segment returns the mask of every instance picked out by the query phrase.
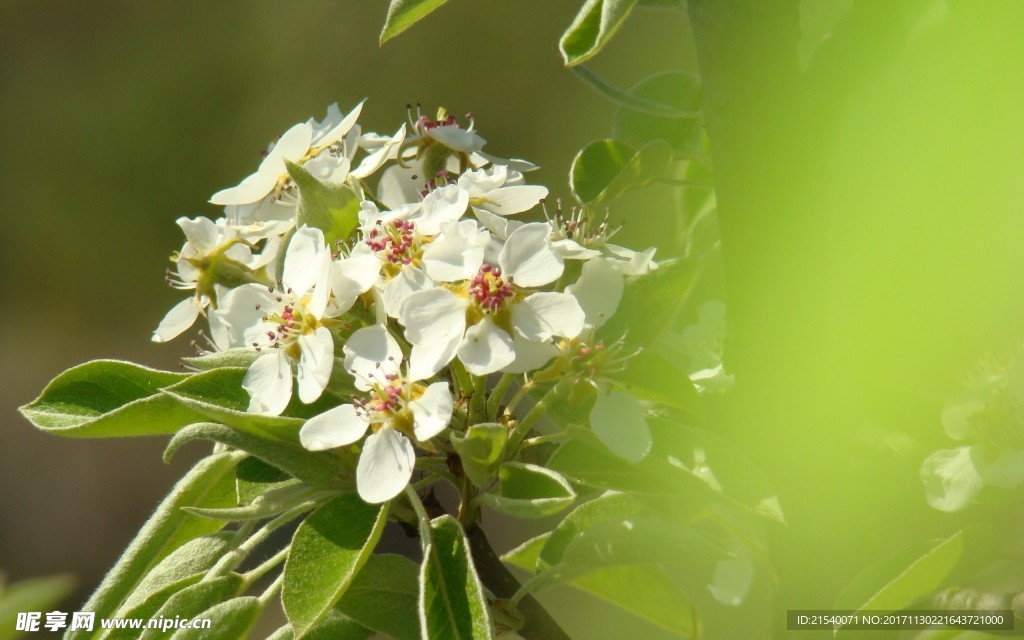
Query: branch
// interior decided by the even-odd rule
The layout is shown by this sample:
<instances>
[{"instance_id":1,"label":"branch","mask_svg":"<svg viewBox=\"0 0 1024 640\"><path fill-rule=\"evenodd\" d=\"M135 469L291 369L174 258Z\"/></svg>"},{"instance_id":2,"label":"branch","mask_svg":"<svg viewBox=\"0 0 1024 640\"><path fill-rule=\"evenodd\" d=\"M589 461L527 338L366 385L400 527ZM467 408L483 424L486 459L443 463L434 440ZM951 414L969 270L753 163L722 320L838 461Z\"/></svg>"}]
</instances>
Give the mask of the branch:
<instances>
[{"instance_id":1,"label":"branch","mask_svg":"<svg viewBox=\"0 0 1024 640\"><path fill-rule=\"evenodd\" d=\"M484 585L499 598L509 598L519 590L520 583L511 572L501 561L490 544L483 531L478 525L471 525L466 531L473 559L478 573ZM568 635L532 595L525 595L519 603L518 608L525 618L525 624L517 633L529 640L572 640Z\"/></svg>"}]
</instances>

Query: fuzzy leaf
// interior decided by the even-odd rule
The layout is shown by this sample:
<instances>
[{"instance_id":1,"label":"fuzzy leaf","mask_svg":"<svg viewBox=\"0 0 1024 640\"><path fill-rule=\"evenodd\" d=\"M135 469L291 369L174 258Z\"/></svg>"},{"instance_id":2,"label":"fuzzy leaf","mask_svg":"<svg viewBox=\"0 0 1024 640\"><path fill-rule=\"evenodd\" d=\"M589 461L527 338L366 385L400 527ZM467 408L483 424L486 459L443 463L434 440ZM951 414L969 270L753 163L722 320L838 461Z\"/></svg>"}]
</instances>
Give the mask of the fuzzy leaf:
<instances>
[{"instance_id":1,"label":"fuzzy leaf","mask_svg":"<svg viewBox=\"0 0 1024 640\"><path fill-rule=\"evenodd\" d=\"M607 43L630 14L638 0L586 0L570 26L560 38L559 46L565 65L570 67L581 63L596 55Z\"/></svg>"},{"instance_id":2,"label":"fuzzy leaf","mask_svg":"<svg viewBox=\"0 0 1024 640\"><path fill-rule=\"evenodd\" d=\"M209 440L219 442L244 451L284 471L301 480L314 484L322 484L333 478L340 470L338 459L328 453L307 451L299 445L272 439L268 436L259 436L236 430L224 425L213 423L197 423L183 429L171 439L164 452L165 461L170 460L180 447L186 443L196 440Z\"/></svg>"},{"instance_id":3,"label":"fuzzy leaf","mask_svg":"<svg viewBox=\"0 0 1024 640\"><path fill-rule=\"evenodd\" d=\"M444 4L448 0L391 0L385 24L378 40L381 45L404 31Z\"/></svg>"},{"instance_id":4,"label":"fuzzy leaf","mask_svg":"<svg viewBox=\"0 0 1024 640\"><path fill-rule=\"evenodd\" d=\"M166 557L146 575L125 601L122 609L133 608L153 594L178 581L211 568L223 554L230 550L230 541L233 535L225 531L197 537L185 543Z\"/></svg>"},{"instance_id":5,"label":"fuzzy leaf","mask_svg":"<svg viewBox=\"0 0 1024 640\"><path fill-rule=\"evenodd\" d=\"M421 636L424 640L492 640L493 632L488 610L481 585L475 569L464 532L456 520L450 516L444 515L430 522L430 539L426 549L420 575L420 597L419 604Z\"/></svg>"},{"instance_id":6,"label":"fuzzy leaf","mask_svg":"<svg viewBox=\"0 0 1024 640\"><path fill-rule=\"evenodd\" d=\"M175 617L188 618L199 617L212 603L216 603L234 598L243 588L244 582L239 574L229 574L211 580L199 582L172 595L157 611L153 616L174 619ZM154 640L165 637L165 632L157 627L147 628L138 636L138 640Z\"/></svg>"},{"instance_id":7,"label":"fuzzy leaf","mask_svg":"<svg viewBox=\"0 0 1024 640\"><path fill-rule=\"evenodd\" d=\"M257 597L247 596L221 602L201 612L198 617L209 621L210 625L209 629L195 627L177 630L169 639L173 640L241 640L247 637L249 632L262 614L263 606Z\"/></svg>"},{"instance_id":8,"label":"fuzzy leaf","mask_svg":"<svg viewBox=\"0 0 1024 640\"><path fill-rule=\"evenodd\" d=\"M463 469L475 486L485 488L492 482L501 462L508 433L508 427L497 423L483 423L470 426L465 433L452 433L452 445L460 457Z\"/></svg>"},{"instance_id":9,"label":"fuzzy leaf","mask_svg":"<svg viewBox=\"0 0 1024 640\"><path fill-rule=\"evenodd\" d=\"M346 494L333 499L315 511L296 530L285 567L282 600L285 612L295 631L295 637L300 638L318 621L323 618L346 592L374 549L387 520L387 506L366 504L355 494Z\"/></svg>"},{"instance_id":10,"label":"fuzzy leaf","mask_svg":"<svg viewBox=\"0 0 1024 640\"><path fill-rule=\"evenodd\" d=\"M160 394L160 389L188 379L188 374L154 370L127 362L108 360L97 360L74 367L58 375L33 402L20 408L20 413L39 429L61 436L89 438L172 434L182 427L197 421L200 415Z\"/></svg>"},{"instance_id":11,"label":"fuzzy leaf","mask_svg":"<svg viewBox=\"0 0 1024 640\"><path fill-rule=\"evenodd\" d=\"M499 482L494 491L482 494L477 498L478 502L503 513L523 518L542 517L556 513L570 506L576 500L576 495L569 483L558 473L537 465L519 462L506 462L501 467L498 474Z\"/></svg>"},{"instance_id":12,"label":"fuzzy leaf","mask_svg":"<svg viewBox=\"0 0 1024 640\"><path fill-rule=\"evenodd\" d=\"M837 599L836 608L855 611L891 612L905 608L938 590L952 571L960 558L964 548L964 533L959 531L947 539L918 544L902 550L865 569L844 588Z\"/></svg>"},{"instance_id":13,"label":"fuzzy leaf","mask_svg":"<svg viewBox=\"0 0 1024 640\"><path fill-rule=\"evenodd\" d=\"M299 226L304 224L322 230L327 246L332 246L337 240L346 240L358 224L358 213L360 209L360 198L351 188L344 186L333 186L322 183L300 166L290 162L286 163L289 174L298 187L300 197L298 217L297 221Z\"/></svg>"},{"instance_id":14,"label":"fuzzy leaf","mask_svg":"<svg viewBox=\"0 0 1024 640\"><path fill-rule=\"evenodd\" d=\"M187 366L202 371L208 371L221 368L242 368L247 369L261 354L251 348L243 347L238 347L220 351L210 352L199 356L183 357L182 361Z\"/></svg>"},{"instance_id":15,"label":"fuzzy leaf","mask_svg":"<svg viewBox=\"0 0 1024 640\"><path fill-rule=\"evenodd\" d=\"M420 636L417 618L418 588L418 566L407 558L397 555L372 555L341 599L335 606L336 610L360 624L396 640L418 640Z\"/></svg>"},{"instance_id":16,"label":"fuzzy leaf","mask_svg":"<svg viewBox=\"0 0 1024 640\"><path fill-rule=\"evenodd\" d=\"M700 149L702 129L701 118L676 118L640 112L621 106L614 115L613 138L638 148L651 141L661 139L669 142L674 153L690 157L695 156ZM701 103L701 83L698 75L676 71L658 73L643 79L628 91L631 95L655 103L669 105L679 111L688 112L699 111Z\"/></svg>"},{"instance_id":17,"label":"fuzzy leaf","mask_svg":"<svg viewBox=\"0 0 1024 640\"><path fill-rule=\"evenodd\" d=\"M135 588L153 568L176 549L194 538L222 529L223 523L190 515L180 509L184 506L226 507L234 504L235 498L233 469L242 457L239 453L230 452L214 455L201 460L187 475L178 482L142 528L90 598L80 609L95 612L97 618L111 617ZM67 634L67 640L80 640L97 636L100 630L97 625L92 632L80 629Z\"/></svg>"},{"instance_id":18,"label":"fuzzy leaf","mask_svg":"<svg viewBox=\"0 0 1024 640\"><path fill-rule=\"evenodd\" d=\"M607 139L593 142L581 149L574 159L570 173L570 185L577 198L586 205L595 206L605 203L630 190L643 187L664 176L673 156L671 146L663 140L656 140L646 143L635 152L628 146L616 140Z\"/></svg>"}]
</instances>

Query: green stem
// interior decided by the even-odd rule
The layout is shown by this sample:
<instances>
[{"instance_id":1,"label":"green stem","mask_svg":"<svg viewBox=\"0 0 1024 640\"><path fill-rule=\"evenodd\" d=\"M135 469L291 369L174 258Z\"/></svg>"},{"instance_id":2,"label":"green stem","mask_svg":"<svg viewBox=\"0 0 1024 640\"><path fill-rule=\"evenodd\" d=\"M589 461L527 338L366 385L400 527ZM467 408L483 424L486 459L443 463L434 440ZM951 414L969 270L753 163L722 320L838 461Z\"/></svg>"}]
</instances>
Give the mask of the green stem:
<instances>
[{"instance_id":1,"label":"green stem","mask_svg":"<svg viewBox=\"0 0 1024 640\"><path fill-rule=\"evenodd\" d=\"M523 398L533 389L534 385L533 381L527 381L519 388L505 408L504 415L511 417L515 409Z\"/></svg>"},{"instance_id":2,"label":"green stem","mask_svg":"<svg viewBox=\"0 0 1024 640\"><path fill-rule=\"evenodd\" d=\"M473 388L472 396L470 402L470 419L471 424L486 421L486 393L487 381L486 376L471 376Z\"/></svg>"},{"instance_id":3,"label":"green stem","mask_svg":"<svg viewBox=\"0 0 1024 640\"><path fill-rule=\"evenodd\" d=\"M267 606L272 598L274 598L283 584L284 575L282 572L274 581L259 597L258 599L262 607Z\"/></svg>"},{"instance_id":4,"label":"green stem","mask_svg":"<svg viewBox=\"0 0 1024 640\"><path fill-rule=\"evenodd\" d=\"M236 548L224 555L212 569L204 576L203 581L209 581L227 574L237 568L254 549L268 538L270 534L296 517L318 505L318 501L310 500L299 505L277 516L265 525Z\"/></svg>"},{"instance_id":5,"label":"green stem","mask_svg":"<svg viewBox=\"0 0 1024 640\"><path fill-rule=\"evenodd\" d=\"M457 383L456 395L460 397L466 397L472 388L472 383L469 374L462 363L458 359L454 359L449 366L453 380Z\"/></svg>"},{"instance_id":6,"label":"green stem","mask_svg":"<svg viewBox=\"0 0 1024 640\"><path fill-rule=\"evenodd\" d=\"M509 436L508 443L506 447L506 459L510 459L516 452L520 444L532 426L546 411L551 402L563 394L568 385L564 378L548 391L530 410L526 415L516 426Z\"/></svg>"},{"instance_id":7,"label":"green stem","mask_svg":"<svg viewBox=\"0 0 1024 640\"><path fill-rule=\"evenodd\" d=\"M489 397L486 404L486 416L491 420L497 420L499 410L509 387L516 377L516 374L504 373L496 384Z\"/></svg>"},{"instance_id":8,"label":"green stem","mask_svg":"<svg viewBox=\"0 0 1024 640\"><path fill-rule=\"evenodd\" d=\"M427 543L430 538L430 530L429 525L430 519L422 502L418 494L410 485L405 486L405 493L418 518L421 542L421 545L425 552Z\"/></svg>"},{"instance_id":9,"label":"green stem","mask_svg":"<svg viewBox=\"0 0 1024 640\"><path fill-rule=\"evenodd\" d=\"M622 107L641 113L665 118L678 119L698 119L702 116L700 111L681 111L669 105L640 98L609 83L600 76L582 65L570 68L576 75L593 89L606 98Z\"/></svg>"},{"instance_id":10,"label":"green stem","mask_svg":"<svg viewBox=\"0 0 1024 640\"><path fill-rule=\"evenodd\" d=\"M243 574L243 581L246 586L250 585L260 578L283 561L287 557L289 549L286 547L269 559L265 561L255 568L250 571Z\"/></svg>"}]
</instances>

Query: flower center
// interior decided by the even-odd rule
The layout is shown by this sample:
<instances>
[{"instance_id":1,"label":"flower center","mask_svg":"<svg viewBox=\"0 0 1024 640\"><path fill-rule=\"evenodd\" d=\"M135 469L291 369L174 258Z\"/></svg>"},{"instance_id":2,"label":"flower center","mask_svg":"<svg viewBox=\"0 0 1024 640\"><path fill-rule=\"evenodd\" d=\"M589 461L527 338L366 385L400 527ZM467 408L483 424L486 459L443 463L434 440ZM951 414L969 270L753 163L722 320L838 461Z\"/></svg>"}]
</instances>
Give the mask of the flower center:
<instances>
[{"instance_id":1,"label":"flower center","mask_svg":"<svg viewBox=\"0 0 1024 640\"><path fill-rule=\"evenodd\" d=\"M512 276L503 276L500 268L487 264L483 264L474 279L469 282L468 291L470 299L474 301L481 311L486 314L496 313L506 307L515 297L516 293Z\"/></svg>"},{"instance_id":2,"label":"flower center","mask_svg":"<svg viewBox=\"0 0 1024 640\"><path fill-rule=\"evenodd\" d=\"M371 424L371 429L375 432L386 424L414 439L414 419L408 403L422 395L426 388L416 383L410 383L400 375L392 373L383 376L382 381L372 375L372 388L366 396L353 399L357 414L362 415Z\"/></svg>"},{"instance_id":3,"label":"flower center","mask_svg":"<svg viewBox=\"0 0 1024 640\"><path fill-rule=\"evenodd\" d=\"M418 266L422 257L423 247L428 240L415 231L415 224L409 221L395 220L386 224L378 220L375 226L367 233L365 243L392 269L386 269L390 276L395 276L400 268L407 265Z\"/></svg>"},{"instance_id":4,"label":"flower center","mask_svg":"<svg viewBox=\"0 0 1024 640\"><path fill-rule=\"evenodd\" d=\"M313 333L322 324L318 318L306 310L306 304L309 300L308 296L301 299L289 299L280 294L276 299L283 305L264 316L264 321L276 326L264 332L269 344L263 345L254 342L253 346L258 348L263 347L286 349L289 355L299 358L298 336Z\"/></svg>"}]
</instances>

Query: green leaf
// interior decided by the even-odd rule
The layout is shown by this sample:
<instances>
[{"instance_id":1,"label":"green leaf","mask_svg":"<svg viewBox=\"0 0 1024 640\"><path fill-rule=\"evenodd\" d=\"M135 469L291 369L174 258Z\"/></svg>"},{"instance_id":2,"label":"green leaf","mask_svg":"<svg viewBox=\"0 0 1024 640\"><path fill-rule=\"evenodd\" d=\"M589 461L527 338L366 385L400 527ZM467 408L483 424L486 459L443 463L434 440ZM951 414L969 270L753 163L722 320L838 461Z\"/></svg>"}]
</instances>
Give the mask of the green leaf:
<instances>
[{"instance_id":1,"label":"green leaf","mask_svg":"<svg viewBox=\"0 0 1024 640\"><path fill-rule=\"evenodd\" d=\"M904 609L938 590L953 570L961 556L964 546L963 532L959 531L948 538L938 542L925 542L902 550L865 569L844 588L837 599L836 608L857 611L889 612Z\"/></svg>"},{"instance_id":2,"label":"green leaf","mask_svg":"<svg viewBox=\"0 0 1024 640\"><path fill-rule=\"evenodd\" d=\"M303 497L312 497L313 491L306 485L297 480L292 480L290 483L272 490L256 498L251 505L216 509L184 507L186 511L197 516L230 522L239 522L266 519L280 514L295 506Z\"/></svg>"},{"instance_id":3,"label":"green leaf","mask_svg":"<svg viewBox=\"0 0 1024 640\"><path fill-rule=\"evenodd\" d=\"M307 640L366 640L372 636L376 637L374 632L358 624L354 621L333 610L307 631L304 637ZM275 631L267 640L292 640L294 635L289 624Z\"/></svg>"},{"instance_id":4,"label":"green leaf","mask_svg":"<svg viewBox=\"0 0 1024 640\"><path fill-rule=\"evenodd\" d=\"M381 45L404 31L444 4L448 0L391 0L385 24L378 39Z\"/></svg>"},{"instance_id":5,"label":"green leaf","mask_svg":"<svg viewBox=\"0 0 1024 640\"><path fill-rule=\"evenodd\" d=\"M180 360L187 366L200 371L208 371L221 368L240 368L247 369L261 355L256 350L245 347L238 347L225 350L206 353L200 356L184 357Z\"/></svg>"},{"instance_id":6,"label":"green leaf","mask_svg":"<svg viewBox=\"0 0 1024 640\"><path fill-rule=\"evenodd\" d=\"M595 55L604 47L631 12L638 0L586 0L570 26L560 38L559 46L565 65L570 67L582 63Z\"/></svg>"},{"instance_id":7,"label":"green leaf","mask_svg":"<svg viewBox=\"0 0 1024 640\"><path fill-rule=\"evenodd\" d=\"M169 461L182 445L195 440L209 440L219 442L244 451L288 473L294 477L312 484L322 484L330 480L340 472L340 460L328 452L310 452L299 445L272 439L268 436L258 436L215 423L200 423L191 425L177 433L168 444L164 453L164 460ZM224 506L235 507L236 503Z\"/></svg>"},{"instance_id":8,"label":"green leaf","mask_svg":"<svg viewBox=\"0 0 1024 640\"><path fill-rule=\"evenodd\" d=\"M635 346L647 346L659 337L673 322L696 283L698 274L696 265L693 261L681 260L660 267L656 270L628 282L617 311L598 331L597 335L609 343L624 335L628 335L628 344Z\"/></svg>"},{"instance_id":9,"label":"green leaf","mask_svg":"<svg viewBox=\"0 0 1024 640\"><path fill-rule=\"evenodd\" d=\"M152 617L157 618L173 619L177 617L184 618L196 618L210 607L210 603L217 603L233 598L243 589L244 581L240 575L233 573L210 580L199 582L176 593L169 598ZM165 637L165 631L157 627L145 629L137 640L154 640Z\"/></svg>"},{"instance_id":10,"label":"green leaf","mask_svg":"<svg viewBox=\"0 0 1024 640\"><path fill-rule=\"evenodd\" d=\"M233 469L243 455L235 452L228 452L204 458L184 477L178 482L133 540L98 588L81 609L96 612L96 618L111 617L129 595L148 573L166 557L189 540L222 529L223 523L190 515L180 509L185 506L224 507L234 504L235 498ZM79 640L96 636L99 631L98 625L93 632L78 630L67 633L67 640Z\"/></svg>"},{"instance_id":11,"label":"green leaf","mask_svg":"<svg viewBox=\"0 0 1024 640\"><path fill-rule=\"evenodd\" d=\"M208 420L217 421L234 428L297 443L297 432L303 422L300 418L254 414L247 411L251 399L241 384L248 369L235 367L218 369L197 374L161 391Z\"/></svg>"},{"instance_id":12,"label":"green leaf","mask_svg":"<svg viewBox=\"0 0 1024 640\"><path fill-rule=\"evenodd\" d=\"M249 505L258 497L269 491L291 482L291 477L281 470L253 456L248 456L237 465L235 471L237 500L239 505Z\"/></svg>"},{"instance_id":13,"label":"green leaf","mask_svg":"<svg viewBox=\"0 0 1024 640\"><path fill-rule=\"evenodd\" d=\"M493 480L503 457L504 449L508 434L508 427L497 423L482 423L470 426L465 433L454 432L451 439L453 447L459 455L464 472L477 488L486 488Z\"/></svg>"},{"instance_id":14,"label":"green leaf","mask_svg":"<svg viewBox=\"0 0 1024 640\"><path fill-rule=\"evenodd\" d=\"M543 548L552 535L550 531L539 535L524 542L501 556L502 561L529 572L534 572L538 565L538 560Z\"/></svg>"},{"instance_id":15,"label":"green leaf","mask_svg":"<svg viewBox=\"0 0 1024 640\"><path fill-rule=\"evenodd\" d=\"M421 637L425 640L492 640L493 634L488 609L463 530L456 520L447 514L430 521L430 539L426 548L420 575L420 613Z\"/></svg>"},{"instance_id":16,"label":"green leaf","mask_svg":"<svg viewBox=\"0 0 1024 640\"><path fill-rule=\"evenodd\" d=\"M76 580L72 576L59 575L27 579L4 587L0 575L0 640L12 640L23 633L15 630L18 613L28 611L48 611L55 607L74 590Z\"/></svg>"},{"instance_id":17,"label":"green leaf","mask_svg":"<svg viewBox=\"0 0 1024 640\"><path fill-rule=\"evenodd\" d=\"M386 554L370 556L366 563L340 601L335 605L335 609L361 625L396 640L419 640L420 634L418 619L418 567L413 561L401 556Z\"/></svg>"},{"instance_id":18,"label":"green leaf","mask_svg":"<svg viewBox=\"0 0 1024 640\"><path fill-rule=\"evenodd\" d=\"M155 593L171 584L198 573L202 573L212 568L219 558L229 550L233 533L220 532L204 535L190 540L169 554L142 579L122 606L122 610L133 608Z\"/></svg>"},{"instance_id":19,"label":"green leaf","mask_svg":"<svg viewBox=\"0 0 1024 640\"><path fill-rule=\"evenodd\" d=\"M350 187L327 185L319 181L299 165L286 161L288 171L298 188L300 198L297 221L299 227L303 224L320 229L324 234L327 245L332 246L337 240L346 241L358 224L358 213L360 209L360 198Z\"/></svg>"},{"instance_id":20,"label":"green leaf","mask_svg":"<svg viewBox=\"0 0 1024 640\"><path fill-rule=\"evenodd\" d=\"M651 141L660 139L668 142L675 154L690 157L697 155L700 150L702 127L702 121L698 118L683 119L638 112L634 109L620 107L614 116L613 137L628 145L638 148ZM628 91L630 95L655 103L669 105L682 112L699 111L701 104L701 83L698 75L676 71L656 73L642 80Z\"/></svg>"},{"instance_id":21,"label":"green leaf","mask_svg":"<svg viewBox=\"0 0 1024 640\"><path fill-rule=\"evenodd\" d=\"M514 461L504 463L499 470L499 483L494 491L478 495L476 500L481 504L486 505L500 512L522 518L542 517L556 513L570 506L576 500L576 495L568 481L556 472L541 466Z\"/></svg>"},{"instance_id":22,"label":"green leaf","mask_svg":"<svg viewBox=\"0 0 1024 640\"><path fill-rule=\"evenodd\" d=\"M257 597L247 596L232 599L215 605L201 612L197 617L209 621L210 628L198 628L178 629L169 639L174 640L240 640L246 637L261 615L263 610L263 606Z\"/></svg>"},{"instance_id":23,"label":"green leaf","mask_svg":"<svg viewBox=\"0 0 1024 640\"><path fill-rule=\"evenodd\" d=\"M57 376L33 402L20 408L21 414L40 430L63 436L88 438L172 434L183 426L197 421L199 414L160 394L159 389L187 379L188 374L160 371L121 361L97 360L74 367Z\"/></svg>"},{"instance_id":24,"label":"green leaf","mask_svg":"<svg viewBox=\"0 0 1024 640\"><path fill-rule=\"evenodd\" d=\"M308 629L324 616L344 594L371 554L382 532L387 519L387 506L366 504L356 494L347 494L333 499L315 511L296 530L285 566L282 599L285 612L295 631L296 638L302 637Z\"/></svg>"},{"instance_id":25,"label":"green leaf","mask_svg":"<svg viewBox=\"0 0 1024 640\"><path fill-rule=\"evenodd\" d=\"M619 607L683 638L699 637L700 626L698 613L684 591L671 577L662 565L635 565L604 568L573 579L568 584L582 591Z\"/></svg>"},{"instance_id":26,"label":"green leaf","mask_svg":"<svg viewBox=\"0 0 1024 640\"><path fill-rule=\"evenodd\" d=\"M555 528L545 542L537 558L536 569L543 570L560 563L569 545L587 529L601 522L620 520L638 515L644 508L643 504L630 495L616 492L609 492L590 501L580 505L566 516Z\"/></svg>"},{"instance_id":27,"label":"green leaf","mask_svg":"<svg viewBox=\"0 0 1024 640\"><path fill-rule=\"evenodd\" d=\"M130 608L121 608L114 617L125 619L152 619L168 599L177 593L200 582L205 576L205 572L193 574L166 585L159 590L148 594L145 598ZM102 636L102 640L134 640L138 635L138 629L122 628L120 629L111 629Z\"/></svg>"},{"instance_id":28,"label":"green leaf","mask_svg":"<svg viewBox=\"0 0 1024 640\"><path fill-rule=\"evenodd\" d=\"M671 145L660 139L648 143L635 152L628 146L615 140L607 139L593 142L580 150L574 159L570 172L570 185L575 196L583 203L592 206L600 205L630 190L643 187L664 176L672 157Z\"/></svg>"}]
</instances>

